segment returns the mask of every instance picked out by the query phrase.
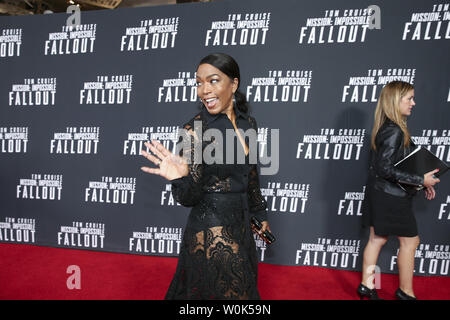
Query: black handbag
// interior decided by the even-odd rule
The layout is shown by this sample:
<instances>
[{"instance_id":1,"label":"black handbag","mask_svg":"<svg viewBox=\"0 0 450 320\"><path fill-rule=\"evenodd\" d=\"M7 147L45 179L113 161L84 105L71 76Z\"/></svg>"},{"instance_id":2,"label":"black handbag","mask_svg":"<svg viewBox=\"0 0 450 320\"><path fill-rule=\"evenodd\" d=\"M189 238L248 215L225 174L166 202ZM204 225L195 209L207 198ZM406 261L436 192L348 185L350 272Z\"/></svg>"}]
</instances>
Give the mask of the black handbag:
<instances>
[{"instance_id":1,"label":"black handbag","mask_svg":"<svg viewBox=\"0 0 450 320\"><path fill-rule=\"evenodd\" d=\"M273 243L276 239L272 233L270 231L266 230L264 232L260 233L258 232L261 230L262 226L261 222L255 217L252 217L251 220L251 224L252 230L256 233L268 244L269 244Z\"/></svg>"}]
</instances>

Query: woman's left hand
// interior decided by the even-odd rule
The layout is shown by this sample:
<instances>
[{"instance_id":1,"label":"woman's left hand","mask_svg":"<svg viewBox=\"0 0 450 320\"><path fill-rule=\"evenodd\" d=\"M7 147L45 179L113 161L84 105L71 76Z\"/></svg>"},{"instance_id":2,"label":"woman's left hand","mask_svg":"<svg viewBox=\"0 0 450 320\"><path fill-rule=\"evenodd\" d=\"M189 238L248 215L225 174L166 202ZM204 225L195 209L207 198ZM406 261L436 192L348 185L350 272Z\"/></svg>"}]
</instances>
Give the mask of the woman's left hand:
<instances>
[{"instance_id":1,"label":"woman's left hand","mask_svg":"<svg viewBox=\"0 0 450 320\"><path fill-rule=\"evenodd\" d=\"M264 221L260 224L262 224L262 226L260 230L261 235L265 230L269 230L267 231L271 232L270 227L268 221Z\"/></svg>"},{"instance_id":2,"label":"woman's left hand","mask_svg":"<svg viewBox=\"0 0 450 320\"><path fill-rule=\"evenodd\" d=\"M425 189L425 195L426 199L430 200L434 199L436 194L435 190L433 186L430 186Z\"/></svg>"}]
</instances>

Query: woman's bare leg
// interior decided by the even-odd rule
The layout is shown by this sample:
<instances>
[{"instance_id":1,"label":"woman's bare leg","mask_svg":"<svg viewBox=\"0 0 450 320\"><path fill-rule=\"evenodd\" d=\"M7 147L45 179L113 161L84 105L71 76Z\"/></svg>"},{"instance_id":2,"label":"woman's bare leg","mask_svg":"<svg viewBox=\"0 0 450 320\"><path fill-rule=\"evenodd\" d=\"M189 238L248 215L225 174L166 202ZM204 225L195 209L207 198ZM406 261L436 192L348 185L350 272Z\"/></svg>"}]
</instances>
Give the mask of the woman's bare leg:
<instances>
[{"instance_id":1,"label":"woman's bare leg","mask_svg":"<svg viewBox=\"0 0 450 320\"><path fill-rule=\"evenodd\" d=\"M398 237L400 243L400 247L397 259L398 260L399 278L399 288L405 293L413 297L415 297L413 289L414 260L416 249L420 242L418 235L414 237Z\"/></svg>"},{"instance_id":2,"label":"woman's bare leg","mask_svg":"<svg viewBox=\"0 0 450 320\"><path fill-rule=\"evenodd\" d=\"M373 266L376 266L379 254L381 249L388 239L388 237L377 236L374 231L374 227L370 227L370 233L369 240L364 250L363 258L362 277L362 284L371 289L375 288L373 283L368 283L369 279L373 274Z\"/></svg>"}]
</instances>

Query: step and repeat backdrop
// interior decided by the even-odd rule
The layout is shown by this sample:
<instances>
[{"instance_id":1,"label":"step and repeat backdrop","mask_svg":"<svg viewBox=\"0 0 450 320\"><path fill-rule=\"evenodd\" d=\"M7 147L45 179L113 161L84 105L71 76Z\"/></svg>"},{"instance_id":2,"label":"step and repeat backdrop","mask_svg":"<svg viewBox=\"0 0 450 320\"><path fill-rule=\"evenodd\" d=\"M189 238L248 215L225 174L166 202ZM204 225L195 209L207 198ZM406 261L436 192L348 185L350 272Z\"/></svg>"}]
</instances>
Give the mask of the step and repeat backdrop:
<instances>
[{"instance_id":1,"label":"step and repeat backdrop","mask_svg":"<svg viewBox=\"0 0 450 320\"><path fill-rule=\"evenodd\" d=\"M385 84L394 80L408 81L415 86L416 105L408 123L414 142L429 149L450 165L450 3L418 0L389 1L385 0L359 1L236 0L142 8L81 12L79 25L71 27L74 16L66 13L32 16L0 17L0 242L156 256L177 256L189 210L174 201L169 181L141 172L140 166L151 164L139 154L145 141L155 138L174 151L179 126L191 119L200 109L196 91L195 70L201 58L213 52L224 52L234 57L240 65L242 78L240 88L250 101L251 113L257 120L259 148L274 158L279 149L279 164L275 174L260 176L261 190L267 200L270 225L278 240L269 247L255 237L260 262L293 266L311 266L360 271L368 231L361 228L361 210L367 173L373 115L379 93ZM427 201L422 191L415 197L414 205L421 241L416 253L415 276L449 276L450 252L450 177L444 176L433 201ZM382 273L397 273L397 240L394 236L382 251L378 264Z\"/></svg>"}]
</instances>

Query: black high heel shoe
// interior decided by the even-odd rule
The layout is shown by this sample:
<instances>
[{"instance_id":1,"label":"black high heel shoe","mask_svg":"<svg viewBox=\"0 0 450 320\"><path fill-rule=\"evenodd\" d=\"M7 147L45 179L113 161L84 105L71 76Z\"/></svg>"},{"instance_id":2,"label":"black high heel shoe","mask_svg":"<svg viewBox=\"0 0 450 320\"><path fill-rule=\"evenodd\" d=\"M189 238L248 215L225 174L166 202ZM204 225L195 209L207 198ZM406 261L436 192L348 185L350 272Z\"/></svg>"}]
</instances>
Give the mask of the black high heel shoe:
<instances>
[{"instance_id":1,"label":"black high heel shoe","mask_svg":"<svg viewBox=\"0 0 450 320\"><path fill-rule=\"evenodd\" d=\"M367 298L370 300L384 300L380 298L379 297L376 290L377 289L370 289L361 283L360 284L357 289L357 293L359 294L361 300L365 299L363 298Z\"/></svg>"},{"instance_id":2,"label":"black high heel shoe","mask_svg":"<svg viewBox=\"0 0 450 320\"><path fill-rule=\"evenodd\" d=\"M417 298L411 296L402 291L400 288L398 288L395 293L395 295L398 300L417 300Z\"/></svg>"}]
</instances>

